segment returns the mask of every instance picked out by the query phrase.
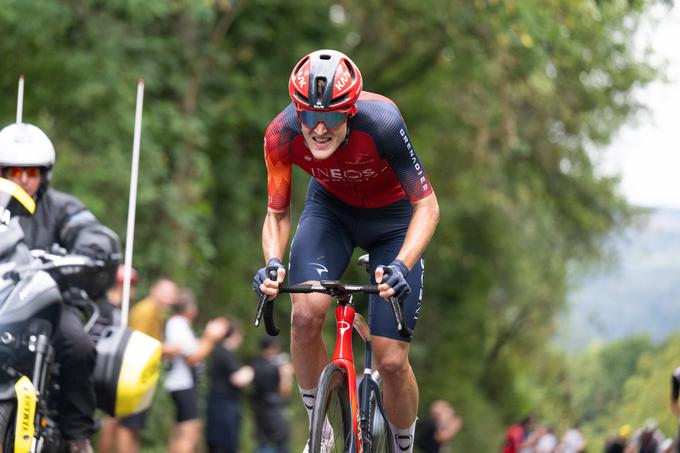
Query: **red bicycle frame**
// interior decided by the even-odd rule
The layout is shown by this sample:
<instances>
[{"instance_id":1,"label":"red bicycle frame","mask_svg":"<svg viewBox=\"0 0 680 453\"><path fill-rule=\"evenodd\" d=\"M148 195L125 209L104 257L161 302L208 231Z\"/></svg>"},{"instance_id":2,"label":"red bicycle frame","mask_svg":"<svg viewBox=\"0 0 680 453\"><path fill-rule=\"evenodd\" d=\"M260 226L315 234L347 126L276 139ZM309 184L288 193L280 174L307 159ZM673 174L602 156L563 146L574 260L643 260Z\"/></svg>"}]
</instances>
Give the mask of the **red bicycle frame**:
<instances>
[{"instance_id":1,"label":"red bicycle frame","mask_svg":"<svg viewBox=\"0 0 680 453\"><path fill-rule=\"evenodd\" d=\"M368 325L362 316L356 312L350 297L349 301L339 300L335 310L336 318L336 327L337 333L334 352L331 362L344 369L346 373L352 420L352 429L356 442L356 452L363 452L363 440L361 429L357 382L352 343L352 332L355 328L365 342L365 361L368 365L368 370L363 370L370 375L371 371L370 366L372 354L370 331Z\"/></svg>"}]
</instances>

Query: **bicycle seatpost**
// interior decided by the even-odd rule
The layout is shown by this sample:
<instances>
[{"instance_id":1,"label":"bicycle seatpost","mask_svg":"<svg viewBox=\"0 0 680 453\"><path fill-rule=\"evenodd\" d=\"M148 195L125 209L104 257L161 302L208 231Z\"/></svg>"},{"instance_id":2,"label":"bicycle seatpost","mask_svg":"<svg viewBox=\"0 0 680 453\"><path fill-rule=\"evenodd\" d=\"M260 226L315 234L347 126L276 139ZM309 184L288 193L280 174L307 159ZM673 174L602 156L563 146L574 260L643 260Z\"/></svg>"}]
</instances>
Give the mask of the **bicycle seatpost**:
<instances>
[{"instance_id":1,"label":"bicycle seatpost","mask_svg":"<svg viewBox=\"0 0 680 453\"><path fill-rule=\"evenodd\" d=\"M365 254L360 256L357 260L357 264L364 267L367 273L370 273L370 258L369 254Z\"/></svg>"}]
</instances>

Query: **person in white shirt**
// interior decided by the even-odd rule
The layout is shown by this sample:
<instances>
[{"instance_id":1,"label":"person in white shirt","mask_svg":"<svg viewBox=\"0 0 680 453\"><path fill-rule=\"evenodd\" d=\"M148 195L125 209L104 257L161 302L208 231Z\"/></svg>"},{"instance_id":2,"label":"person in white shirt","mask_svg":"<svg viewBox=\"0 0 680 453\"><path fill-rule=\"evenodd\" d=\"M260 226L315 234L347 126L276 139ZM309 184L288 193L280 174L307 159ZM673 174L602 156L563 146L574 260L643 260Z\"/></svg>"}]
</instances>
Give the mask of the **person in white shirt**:
<instances>
[{"instance_id":1,"label":"person in white shirt","mask_svg":"<svg viewBox=\"0 0 680 453\"><path fill-rule=\"evenodd\" d=\"M553 453L556 449L559 441L552 427L548 426L545 429L543 433L539 439L535 451L537 453Z\"/></svg>"},{"instance_id":2,"label":"person in white shirt","mask_svg":"<svg viewBox=\"0 0 680 453\"><path fill-rule=\"evenodd\" d=\"M176 409L176 421L169 443L168 452L173 453L194 452L198 446L201 428L197 405L198 401L196 375L196 366L208 356L214 347L227 333L230 323L224 318L219 318L209 321L200 339L196 337L192 329L192 323L198 314L198 307L193 293L185 289L180 292L177 304L173 308L175 313L165 324L164 341L166 345L174 346L178 352L171 360L170 367L165 377L164 387L170 394Z\"/></svg>"},{"instance_id":3,"label":"person in white shirt","mask_svg":"<svg viewBox=\"0 0 680 453\"><path fill-rule=\"evenodd\" d=\"M586 447L586 442L583 436L580 431L580 426L577 422L571 429L567 430L563 436L560 444L557 450L558 453L580 453L585 451Z\"/></svg>"}]
</instances>

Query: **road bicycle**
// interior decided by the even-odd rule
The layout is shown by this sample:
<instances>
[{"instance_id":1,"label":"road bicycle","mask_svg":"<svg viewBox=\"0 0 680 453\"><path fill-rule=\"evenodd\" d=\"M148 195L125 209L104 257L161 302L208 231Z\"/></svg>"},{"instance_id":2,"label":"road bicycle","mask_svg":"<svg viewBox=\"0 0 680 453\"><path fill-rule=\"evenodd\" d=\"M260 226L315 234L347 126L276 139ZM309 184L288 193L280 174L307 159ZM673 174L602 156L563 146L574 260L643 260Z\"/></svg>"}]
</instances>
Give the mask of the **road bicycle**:
<instances>
[{"instance_id":1,"label":"road bicycle","mask_svg":"<svg viewBox=\"0 0 680 453\"><path fill-rule=\"evenodd\" d=\"M337 330L335 348L331 361L323 370L319 379L310 428L309 453L323 453L333 451L360 453L394 453L392 432L385 416L381 390L381 378L377 371L372 370L372 348L370 328L365 320L355 309L352 296L357 293L372 294L379 293L376 285L350 285L334 280L323 280L316 284L307 284L280 286L279 293L326 293L337 300L335 311ZM268 300L264 294L260 299L254 324L258 327L263 316L267 334L274 336L280 333L273 320L273 300ZM358 387L352 345L352 333L354 329L364 341L364 372ZM390 302L400 335L409 339L412 333L403 320L402 301L392 296ZM269 267L265 270L271 279L276 279L277 267ZM358 261L368 270L368 255L364 255Z\"/></svg>"}]
</instances>

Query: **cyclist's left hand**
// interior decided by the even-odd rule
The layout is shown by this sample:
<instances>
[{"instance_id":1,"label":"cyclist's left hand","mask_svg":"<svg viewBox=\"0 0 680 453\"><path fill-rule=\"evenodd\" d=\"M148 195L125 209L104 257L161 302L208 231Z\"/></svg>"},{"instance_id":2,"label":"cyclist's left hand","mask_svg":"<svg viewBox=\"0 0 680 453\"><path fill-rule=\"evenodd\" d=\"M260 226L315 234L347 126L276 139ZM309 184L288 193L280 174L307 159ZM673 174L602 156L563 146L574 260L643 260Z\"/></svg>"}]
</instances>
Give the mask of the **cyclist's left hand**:
<instances>
[{"instance_id":1,"label":"cyclist's left hand","mask_svg":"<svg viewBox=\"0 0 680 453\"><path fill-rule=\"evenodd\" d=\"M379 282L378 288L380 297L386 298L393 296L401 299L410 294L411 290L406 278L409 273L409 269L401 260L395 259L390 265L386 266L379 265L376 269L375 274L376 282Z\"/></svg>"}]
</instances>

